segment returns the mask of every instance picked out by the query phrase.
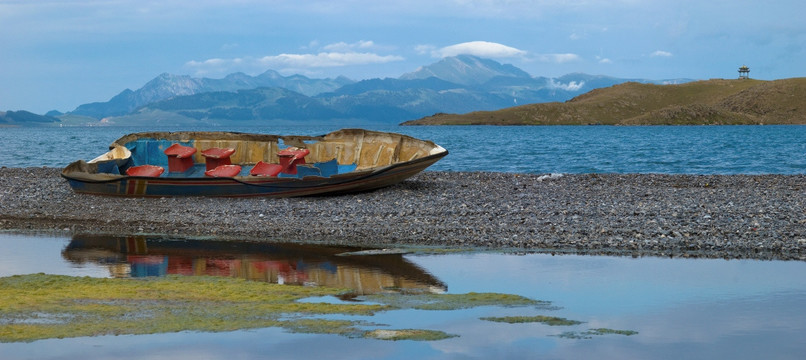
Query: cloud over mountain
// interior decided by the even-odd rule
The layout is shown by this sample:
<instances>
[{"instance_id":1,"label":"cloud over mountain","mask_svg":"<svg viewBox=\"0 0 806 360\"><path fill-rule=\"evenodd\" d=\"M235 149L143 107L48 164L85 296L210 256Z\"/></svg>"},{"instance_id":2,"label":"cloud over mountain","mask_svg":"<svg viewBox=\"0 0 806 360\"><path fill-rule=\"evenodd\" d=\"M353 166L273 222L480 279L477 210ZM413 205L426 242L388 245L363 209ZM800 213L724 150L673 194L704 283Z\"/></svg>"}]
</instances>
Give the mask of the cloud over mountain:
<instances>
[{"instance_id":1,"label":"cloud over mountain","mask_svg":"<svg viewBox=\"0 0 806 360\"><path fill-rule=\"evenodd\" d=\"M448 46L442 48L434 51L431 53L437 57L448 57L460 55L470 55L491 58L506 58L526 55L525 51L498 43L483 41L471 41Z\"/></svg>"}]
</instances>

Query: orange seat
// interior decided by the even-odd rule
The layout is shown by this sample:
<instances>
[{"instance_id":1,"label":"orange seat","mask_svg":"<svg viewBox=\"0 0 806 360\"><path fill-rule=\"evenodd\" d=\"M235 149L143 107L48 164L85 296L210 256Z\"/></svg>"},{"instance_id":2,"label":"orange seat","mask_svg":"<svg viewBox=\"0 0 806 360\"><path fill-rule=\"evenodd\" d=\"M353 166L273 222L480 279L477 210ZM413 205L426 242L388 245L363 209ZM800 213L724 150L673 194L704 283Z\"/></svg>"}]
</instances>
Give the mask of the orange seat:
<instances>
[{"instance_id":1,"label":"orange seat","mask_svg":"<svg viewBox=\"0 0 806 360\"><path fill-rule=\"evenodd\" d=\"M267 163L260 160L250 171L250 175L257 176L277 176L281 171L283 169L281 165L277 164Z\"/></svg>"},{"instance_id":2,"label":"orange seat","mask_svg":"<svg viewBox=\"0 0 806 360\"><path fill-rule=\"evenodd\" d=\"M241 172L241 166L237 165L221 165L213 169L205 171L205 176L216 177L233 177L237 175Z\"/></svg>"},{"instance_id":3,"label":"orange seat","mask_svg":"<svg viewBox=\"0 0 806 360\"><path fill-rule=\"evenodd\" d=\"M193 166L193 160L192 155L196 153L196 148L180 145L182 144L175 143L163 151L168 157L168 164L169 172L175 173L178 172L185 172Z\"/></svg>"},{"instance_id":4,"label":"orange seat","mask_svg":"<svg viewBox=\"0 0 806 360\"><path fill-rule=\"evenodd\" d=\"M221 165L230 165L231 161L230 157L236 150L232 148L217 148L213 147L202 151L202 155L205 157L206 165L206 170L210 170L215 168Z\"/></svg>"},{"instance_id":5,"label":"orange seat","mask_svg":"<svg viewBox=\"0 0 806 360\"><path fill-rule=\"evenodd\" d=\"M126 170L126 174L130 176L157 177L158 177L164 172L164 168L160 166L150 165L142 165L136 166L131 167Z\"/></svg>"}]
</instances>

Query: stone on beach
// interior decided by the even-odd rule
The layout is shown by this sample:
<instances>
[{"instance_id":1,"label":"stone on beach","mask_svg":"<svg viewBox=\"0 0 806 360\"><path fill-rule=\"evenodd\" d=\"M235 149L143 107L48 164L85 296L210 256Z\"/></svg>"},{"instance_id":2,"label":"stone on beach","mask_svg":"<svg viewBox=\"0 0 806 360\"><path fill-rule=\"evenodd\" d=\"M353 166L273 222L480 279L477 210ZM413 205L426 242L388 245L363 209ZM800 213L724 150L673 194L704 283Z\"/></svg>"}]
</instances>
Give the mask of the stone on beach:
<instances>
[{"instance_id":1,"label":"stone on beach","mask_svg":"<svg viewBox=\"0 0 806 360\"><path fill-rule=\"evenodd\" d=\"M334 196L271 199L267 198L205 198L201 197L129 198L74 194L56 168L1 168L0 173L0 229L121 234L149 233L191 237L214 236L221 238L290 241L386 247L393 246L431 246L505 249L602 254L806 260L806 175L535 174L426 171L398 185L371 192Z\"/></svg>"}]
</instances>

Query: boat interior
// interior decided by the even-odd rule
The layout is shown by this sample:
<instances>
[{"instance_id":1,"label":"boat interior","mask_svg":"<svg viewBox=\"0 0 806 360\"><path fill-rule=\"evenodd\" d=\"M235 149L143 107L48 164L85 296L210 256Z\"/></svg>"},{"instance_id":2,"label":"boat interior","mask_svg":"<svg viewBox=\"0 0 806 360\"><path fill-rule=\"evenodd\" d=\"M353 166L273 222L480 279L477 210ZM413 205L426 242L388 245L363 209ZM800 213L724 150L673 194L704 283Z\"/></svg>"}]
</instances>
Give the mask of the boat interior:
<instances>
[{"instance_id":1,"label":"boat interior","mask_svg":"<svg viewBox=\"0 0 806 360\"><path fill-rule=\"evenodd\" d=\"M445 150L429 141L423 141L399 134L383 133L357 129L344 129L322 136L286 136L217 132L179 132L141 133L124 136L111 145L108 152L86 163L86 171L90 173L154 177L223 177L246 176L295 177L317 176L323 177L386 166L431 155Z\"/></svg>"}]
</instances>

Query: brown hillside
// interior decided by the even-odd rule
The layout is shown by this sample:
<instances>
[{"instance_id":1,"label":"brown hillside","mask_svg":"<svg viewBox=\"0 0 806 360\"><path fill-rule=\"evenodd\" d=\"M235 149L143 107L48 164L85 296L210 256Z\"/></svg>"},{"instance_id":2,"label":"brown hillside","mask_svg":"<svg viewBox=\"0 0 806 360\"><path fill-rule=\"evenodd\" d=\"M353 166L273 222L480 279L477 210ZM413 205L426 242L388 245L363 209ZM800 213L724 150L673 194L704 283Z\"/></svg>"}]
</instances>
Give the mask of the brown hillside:
<instances>
[{"instance_id":1,"label":"brown hillside","mask_svg":"<svg viewBox=\"0 0 806 360\"><path fill-rule=\"evenodd\" d=\"M806 124L806 77L771 81L751 80L730 80L718 79L674 85L659 85L635 83L626 83L594 90L563 103L549 103L531 104L494 111L483 111L464 114L440 114L404 123L403 125L557 125L563 124L656 125L707 124Z\"/></svg>"}]
</instances>

